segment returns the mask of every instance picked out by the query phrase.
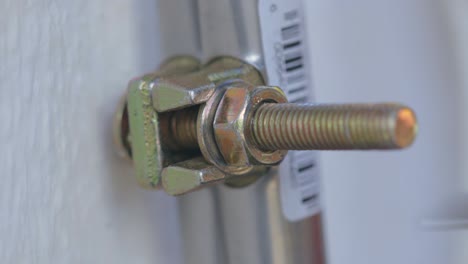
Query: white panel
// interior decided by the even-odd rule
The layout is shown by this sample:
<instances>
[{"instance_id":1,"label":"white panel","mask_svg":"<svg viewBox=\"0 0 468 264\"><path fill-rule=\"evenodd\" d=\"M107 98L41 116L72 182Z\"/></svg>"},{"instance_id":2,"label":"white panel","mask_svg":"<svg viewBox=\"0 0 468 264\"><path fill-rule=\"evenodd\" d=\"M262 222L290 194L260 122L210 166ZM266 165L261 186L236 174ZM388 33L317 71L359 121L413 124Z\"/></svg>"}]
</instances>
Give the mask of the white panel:
<instances>
[{"instance_id":1,"label":"white panel","mask_svg":"<svg viewBox=\"0 0 468 264\"><path fill-rule=\"evenodd\" d=\"M413 106L417 113L420 124L420 133L413 147L405 151L356 153L342 152L327 152L322 155L323 179L326 220L327 249L331 264L359 263L400 264L429 263L433 264L454 263L454 253L455 233L442 230L433 230L425 225L439 208L437 207L447 196L456 193L461 183L459 153L459 94L455 73L455 56L450 41L449 28L445 19L444 1L426 0L357 0L351 1L329 0L308 1L309 20L317 102L366 102L397 101Z\"/></svg>"},{"instance_id":2,"label":"white panel","mask_svg":"<svg viewBox=\"0 0 468 264\"><path fill-rule=\"evenodd\" d=\"M1 118L0 141L3 150L0 155L0 263L181 263L180 246L175 200L159 192L151 192L140 189L133 178L131 167L113 154L111 140L111 118L118 100L130 78L155 68L159 62L157 31L156 0L53 1L49 0L24 1L6 0L0 2L0 114Z\"/></svg>"}]
</instances>

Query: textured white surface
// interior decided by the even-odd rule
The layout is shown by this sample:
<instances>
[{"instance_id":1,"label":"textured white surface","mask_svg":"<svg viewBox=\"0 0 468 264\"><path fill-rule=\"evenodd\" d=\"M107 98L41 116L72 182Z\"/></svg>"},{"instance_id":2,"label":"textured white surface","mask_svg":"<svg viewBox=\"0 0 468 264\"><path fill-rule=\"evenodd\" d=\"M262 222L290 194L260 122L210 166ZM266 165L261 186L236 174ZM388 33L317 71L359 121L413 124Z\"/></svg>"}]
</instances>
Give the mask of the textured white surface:
<instances>
[{"instance_id":1,"label":"textured white surface","mask_svg":"<svg viewBox=\"0 0 468 264\"><path fill-rule=\"evenodd\" d=\"M114 155L111 146L111 119L113 110L130 77L152 70L159 62L156 23L156 1L150 0L135 1L131 0L67 1L38 0L32 1L3 0L0 4L0 98L1 123L0 136L2 151L0 155L0 263L177 263L181 262L175 201L161 193L140 190L131 176L131 168Z\"/></svg>"}]
</instances>

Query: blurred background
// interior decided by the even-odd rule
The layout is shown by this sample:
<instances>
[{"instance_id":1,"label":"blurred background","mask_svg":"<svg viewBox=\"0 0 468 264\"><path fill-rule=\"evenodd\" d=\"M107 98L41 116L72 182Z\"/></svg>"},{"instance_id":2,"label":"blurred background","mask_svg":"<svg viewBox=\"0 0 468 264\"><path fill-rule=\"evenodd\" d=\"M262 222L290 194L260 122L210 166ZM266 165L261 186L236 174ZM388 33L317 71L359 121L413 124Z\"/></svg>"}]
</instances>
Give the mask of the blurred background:
<instances>
[{"instance_id":1,"label":"blurred background","mask_svg":"<svg viewBox=\"0 0 468 264\"><path fill-rule=\"evenodd\" d=\"M158 28L161 0L103 0L93 1L5 0L0 3L0 144L4 149L0 154L0 263L183 263L177 200L160 192L150 192L140 189L133 178L131 166L114 155L110 129L113 111L130 78L155 69L169 55L161 46L162 38ZM398 101L412 106L418 115L421 130L414 146L404 151L386 152L322 152L321 157L324 221L327 257L330 264L393 263L468 263L468 161L468 142L464 137L468 131L468 2L463 0L313 0L306 3L316 102L369 102ZM190 48L196 40L192 31L183 42ZM181 15L181 23L188 23L188 19Z\"/></svg>"}]
</instances>

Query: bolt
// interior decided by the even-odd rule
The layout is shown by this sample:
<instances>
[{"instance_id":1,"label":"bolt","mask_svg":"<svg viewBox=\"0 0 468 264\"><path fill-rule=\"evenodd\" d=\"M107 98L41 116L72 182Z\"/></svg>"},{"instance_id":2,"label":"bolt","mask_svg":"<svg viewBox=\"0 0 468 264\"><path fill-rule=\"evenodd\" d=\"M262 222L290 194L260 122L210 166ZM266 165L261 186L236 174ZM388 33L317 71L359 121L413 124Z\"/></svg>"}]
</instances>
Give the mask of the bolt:
<instances>
[{"instance_id":1,"label":"bolt","mask_svg":"<svg viewBox=\"0 0 468 264\"><path fill-rule=\"evenodd\" d=\"M197 119L199 108L200 107L196 106L176 111L169 112L161 115L162 119L161 123L163 138L167 139L161 143L168 147L171 151L190 150L198 149L197 132Z\"/></svg>"},{"instance_id":2,"label":"bolt","mask_svg":"<svg viewBox=\"0 0 468 264\"><path fill-rule=\"evenodd\" d=\"M258 107L251 119L250 126L250 135L248 135L259 148L266 151L281 150L338 150L361 149L400 149L411 145L417 133L417 122L414 112L408 107L397 104L333 104L325 105L278 103L265 103ZM193 147L197 144L196 137L196 110L188 111L189 116L176 115L172 116L171 121L175 128L172 134L174 142L179 142L180 146Z\"/></svg>"},{"instance_id":3,"label":"bolt","mask_svg":"<svg viewBox=\"0 0 468 264\"><path fill-rule=\"evenodd\" d=\"M196 58L177 57L168 61L158 72L145 75L130 82L128 91L116 113L114 125L114 136L120 153L132 159L135 165L137 178L143 186L154 188L164 187L167 192L175 195L191 191L204 185L226 180L232 186L244 186L254 180L270 166L279 164L289 150L392 149L408 147L413 141L417 132L417 123L415 115L411 109L397 104L358 104L338 105L289 104L284 93L279 87L265 86L260 73L252 66L231 57L220 57L202 67Z\"/></svg>"},{"instance_id":4,"label":"bolt","mask_svg":"<svg viewBox=\"0 0 468 264\"><path fill-rule=\"evenodd\" d=\"M301 105L293 104L277 104L265 103L258 108L251 119L251 135L258 147L264 150L305 150L309 149L320 150L371 149L394 149L408 147L413 141L417 132L417 122L414 112L407 107L397 104L371 104L319 105L305 104Z\"/></svg>"}]
</instances>

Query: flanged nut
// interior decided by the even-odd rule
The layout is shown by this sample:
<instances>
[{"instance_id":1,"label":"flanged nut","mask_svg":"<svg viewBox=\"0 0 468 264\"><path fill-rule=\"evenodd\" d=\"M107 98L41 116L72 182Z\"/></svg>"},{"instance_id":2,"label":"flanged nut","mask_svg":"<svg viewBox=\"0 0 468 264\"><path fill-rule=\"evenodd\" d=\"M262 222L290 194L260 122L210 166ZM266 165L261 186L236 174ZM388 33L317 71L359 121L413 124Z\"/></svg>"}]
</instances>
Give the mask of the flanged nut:
<instances>
[{"instance_id":1,"label":"flanged nut","mask_svg":"<svg viewBox=\"0 0 468 264\"><path fill-rule=\"evenodd\" d=\"M255 165L273 165L282 161L287 152L282 150L274 151L263 151L257 148L247 136L250 128L250 120L256 108L264 102L275 103L282 103L287 102L285 95L279 88L266 86L256 87L243 81L239 81L230 85L219 102L213 122L213 128L217 146L219 151L227 164L233 167L251 167Z\"/></svg>"}]
</instances>

